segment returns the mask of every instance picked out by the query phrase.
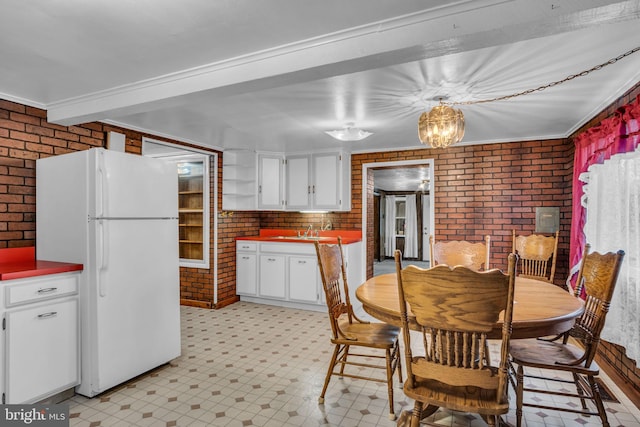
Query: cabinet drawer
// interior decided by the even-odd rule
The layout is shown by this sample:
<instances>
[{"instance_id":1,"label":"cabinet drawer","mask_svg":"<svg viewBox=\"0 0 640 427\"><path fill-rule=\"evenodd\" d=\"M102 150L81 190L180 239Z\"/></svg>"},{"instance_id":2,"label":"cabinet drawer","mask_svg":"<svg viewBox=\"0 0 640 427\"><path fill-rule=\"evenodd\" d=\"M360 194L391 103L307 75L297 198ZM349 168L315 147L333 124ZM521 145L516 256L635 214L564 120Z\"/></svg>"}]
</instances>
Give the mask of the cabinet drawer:
<instances>
[{"instance_id":1,"label":"cabinet drawer","mask_svg":"<svg viewBox=\"0 0 640 427\"><path fill-rule=\"evenodd\" d=\"M261 243L260 248L261 253L288 253L296 255L316 255L315 245L312 243Z\"/></svg>"},{"instance_id":2,"label":"cabinet drawer","mask_svg":"<svg viewBox=\"0 0 640 427\"><path fill-rule=\"evenodd\" d=\"M6 306L11 307L17 305L34 302L67 295L71 295L78 292L78 283L79 273L56 275L50 275L27 279L19 279L6 287Z\"/></svg>"},{"instance_id":3,"label":"cabinet drawer","mask_svg":"<svg viewBox=\"0 0 640 427\"><path fill-rule=\"evenodd\" d=\"M236 244L236 250L239 251L244 251L255 252L257 249L257 243L252 241L237 241Z\"/></svg>"}]
</instances>

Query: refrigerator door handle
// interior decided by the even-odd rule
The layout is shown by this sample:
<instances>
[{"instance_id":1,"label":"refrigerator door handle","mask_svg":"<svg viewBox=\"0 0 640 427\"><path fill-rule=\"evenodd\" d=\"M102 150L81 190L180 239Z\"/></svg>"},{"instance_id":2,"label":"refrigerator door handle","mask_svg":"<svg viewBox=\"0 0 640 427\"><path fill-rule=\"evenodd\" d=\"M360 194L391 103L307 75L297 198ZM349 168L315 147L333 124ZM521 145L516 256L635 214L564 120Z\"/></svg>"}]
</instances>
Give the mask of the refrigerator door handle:
<instances>
[{"instance_id":1,"label":"refrigerator door handle","mask_svg":"<svg viewBox=\"0 0 640 427\"><path fill-rule=\"evenodd\" d=\"M97 192L97 198L96 203L98 204L96 213L96 217L101 217L105 215L106 207L107 181L105 178L105 166L104 153L101 151L99 151L98 163L97 167L98 183L96 186Z\"/></svg>"},{"instance_id":2,"label":"refrigerator door handle","mask_svg":"<svg viewBox=\"0 0 640 427\"><path fill-rule=\"evenodd\" d=\"M97 223L98 227L98 231L97 235L98 239L97 246L99 251L98 258L100 262L97 269L97 275L98 288L100 297L106 297L107 291L105 282L101 280L102 271L106 270L108 263L108 256L107 243L105 237L106 233L105 231L106 223L102 220L98 220Z\"/></svg>"}]
</instances>

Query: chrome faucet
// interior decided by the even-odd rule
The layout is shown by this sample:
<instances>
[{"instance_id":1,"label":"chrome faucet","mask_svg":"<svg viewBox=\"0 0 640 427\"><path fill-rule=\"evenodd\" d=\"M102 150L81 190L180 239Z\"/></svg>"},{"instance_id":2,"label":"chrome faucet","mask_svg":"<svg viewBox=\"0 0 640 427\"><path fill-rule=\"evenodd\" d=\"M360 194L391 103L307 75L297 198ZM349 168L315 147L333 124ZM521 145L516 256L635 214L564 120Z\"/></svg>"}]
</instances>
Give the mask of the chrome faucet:
<instances>
[{"instance_id":1,"label":"chrome faucet","mask_svg":"<svg viewBox=\"0 0 640 427\"><path fill-rule=\"evenodd\" d=\"M311 237L312 233L312 224L310 224L307 229L304 233L304 237Z\"/></svg>"}]
</instances>

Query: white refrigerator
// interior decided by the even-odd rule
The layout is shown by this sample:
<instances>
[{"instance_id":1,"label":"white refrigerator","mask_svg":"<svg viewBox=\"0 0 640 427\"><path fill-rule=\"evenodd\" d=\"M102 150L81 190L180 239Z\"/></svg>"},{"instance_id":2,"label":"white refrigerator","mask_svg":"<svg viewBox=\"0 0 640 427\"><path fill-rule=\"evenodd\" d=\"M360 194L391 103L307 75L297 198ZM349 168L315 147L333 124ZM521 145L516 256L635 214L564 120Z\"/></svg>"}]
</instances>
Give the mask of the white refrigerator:
<instances>
[{"instance_id":1,"label":"white refrigerator","mask_svg":"<svg viewBox=\"0 0 640 427\"><path fill-rule=\"evenodd\" d=\"M36 160L36 250L38 259L82 263L84 267L80 288L80 336L81 384L75 388L77 393L91 397L178 357L181 353L180 330L178 230L178 179L175 165L158 159L95 148Z\"/></svg>"}]
</instances>

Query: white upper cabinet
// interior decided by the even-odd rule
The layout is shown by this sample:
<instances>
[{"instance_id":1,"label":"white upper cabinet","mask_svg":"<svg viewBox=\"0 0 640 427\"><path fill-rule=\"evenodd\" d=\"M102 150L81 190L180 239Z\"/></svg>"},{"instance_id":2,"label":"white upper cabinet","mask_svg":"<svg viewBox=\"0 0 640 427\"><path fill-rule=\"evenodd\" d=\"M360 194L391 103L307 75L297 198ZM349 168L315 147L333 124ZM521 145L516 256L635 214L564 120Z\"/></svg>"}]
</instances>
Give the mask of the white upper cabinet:
<instances>
[{"instance_id":1,"label":"white upper cabinet","mask_svg":"<svg viewBox=\"0 0 640 427\"><path fill-rule=\"evenodd\" d=\"M349 211L351 207L350 189L351 185L350 157L340 152L287 156L286 161L286 209L295 211L304 210L316 210Z\"/></svg>"},{"instance_id":2,"label":"white upper cabinet","mask_svg":"<svg viewBox=\"0 0 640 427\"><path fill-rule=\"evenodd\" d=\"M309 209L311 201L311 196L310 155L299 155L297 156L288 156L286 159L286 206L287 210L300 210Z\"/></svg>"},{"instance_id":3,"label":"white upper cabinet","mask_svg":"<svg viewBox=\"0 0 640 427\"><path fill-rule=\"evenodd\" d=\"M264 154L260 154L259 159L258 208L262 210L280 210L284 208L283 185L283 156L279 155Z\"/></svg>"},{"instance_id":4,"label":"white upper cabinet","mask_svg":"<svg viewBox=\"0 0 640 427\"><path fill-rule=\"evenodd\" d=\"M223 154L223 210L277 210L300 211L311 210L334 211L349 211L351 207L351 174L350 155L339 152L308 154L298 154L286 156L276 153L257 153L228 150Z\"/></svg>"}]
</instances>

